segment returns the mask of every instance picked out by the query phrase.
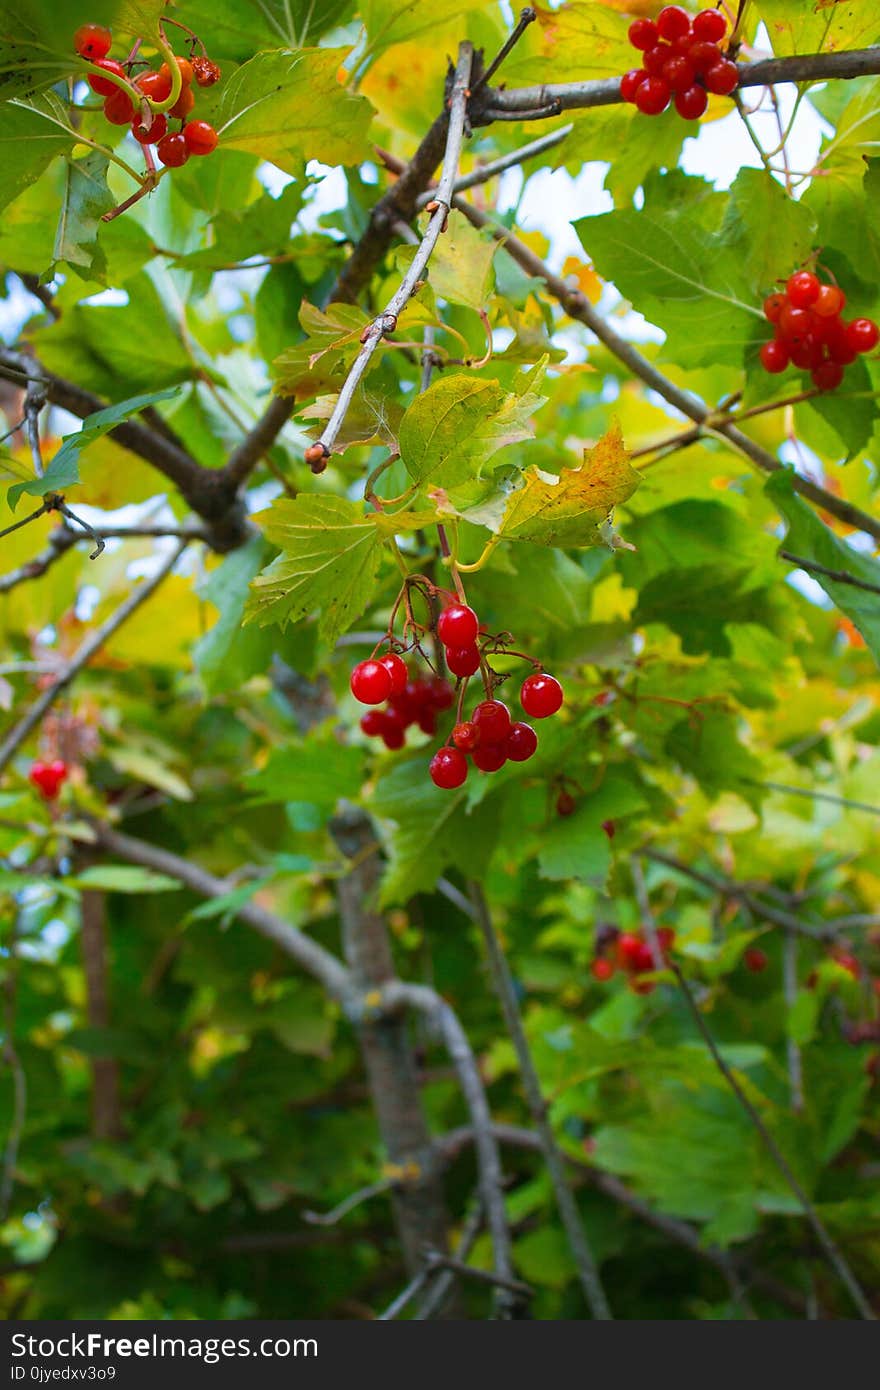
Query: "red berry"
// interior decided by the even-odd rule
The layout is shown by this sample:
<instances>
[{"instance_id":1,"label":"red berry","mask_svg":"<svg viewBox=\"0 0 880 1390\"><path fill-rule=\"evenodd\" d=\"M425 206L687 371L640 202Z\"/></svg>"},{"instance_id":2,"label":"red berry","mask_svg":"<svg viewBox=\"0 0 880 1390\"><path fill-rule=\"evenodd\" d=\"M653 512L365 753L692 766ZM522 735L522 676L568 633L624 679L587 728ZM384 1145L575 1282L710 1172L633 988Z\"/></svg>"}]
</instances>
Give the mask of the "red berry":
<instances>
[{"instance_id":1,"label":"red berry","mask_svg":"<svg viewBox=\"0 0 880 1390\"><path fill-rule=\"evenodd\" d=\"M632 963L631 967L635 973L647 972L656 968L653 952L649 944L643 940L639 940L638 950L634 952L631 958Z\"/></svg>"},{"instance_id":2,"label":"red berry","mask_svg":"<svg viewBox=\"0 0 880 1390\"><path fill-rule=\"evenodd\" d=\"M621 933L617 940L616 947L619 962L623 968L634 969L642 948L641 938L636 933Z\"/></svg>"},{"instance_id":3,"label":"red berry","mask_svg":"<svg viewBox=\"0 0 880 1390\"><path fill-rule=\"evenodd\" d=\"M195 105L195 98L194 94L189 86L184 86L181 90L179 97L168 112L169 117L183 119L187 117Z\"/></svg>"},{"instance_id":4,"label":"red berry","mask_svg":"<svg viewBox=\"0 0 880 1390\"><path fill-rule=\"evenodd\" d=\"M812 307L814 312L824 318L832 318L838 316L846 305L846 296L838 287L830 285L821 285L818 295Z\"/></svg>"},{"instance_id":5,"label":"red berry","mask_svg":"<svg viewBox=\"0 0 880 1390\"><path fill-rule=\"evenodd\" d=\"M200 87L208 87L213 85L221 78L221 70L218 65L208 58L203 56L196 56L191 59L191 65L195 80Z\"/></svg>"},{"instance_id":6,"label":"red berry","mask_svg":"<svg viewBox=\"0 0 880 1390\"><path fill-rule=\"evenodd\" d=\"M194 72L191 62L185 58L177 56L175 60L180 72L182 87L187 87L192 83ZM163 62L159 70L160 74L167 76L170 82L170 70L168 64Z\"/></svg>"},{"instance_id":7,"label":"red berry","mask_svg":"<svg viewBox=\"0 0 880 1390\"><path fill-rule=\"evenodd\" d=\"M555 805L556 814L562 817L567 817L573 814L577 808L577 804L575 798L567 790L562 790L557 797Z\"/></svg>"},{"instance_id":8,"label":"red berry","mask_svg":"<svg viewBox=\"0 0 880 1390\"><path fill-rule=\"evenodd\" d=\"M616 826L614 820L610 819L605 819L601 824L601 828L609 840L613 839L616 833Z\"/></svg>"},{"instance_id":9,"label":"red berry","mask_svg":"<svg viewBox=\"0 0 880 1390\"><path fill-rule=\"evenodd\" d=\"M472 720L480 731L480 746L489 745L498 745L504 743L511 731L511 722L509 710L503 702L492 700L486 700L478 704L473 711Z\"/></svg>"},{"instance_id":10,"label":"red berry","mask_svg":"<svg viewBox=\"0 0 880 1390\"><path fill-rule=\"evenodd\" d=\"M663 68L662 76L669 86L673 93L683 92L693 86L695 78L695 70L687 57L676 55L666 61Z\"/></svg>"},{"instance_id":11,"label":"red berry","mask_svg":"<svg viewBox=\"0 0 880 1390\"><path fill-rule=\"evenodd\" d=\"M615 967L613 962L603 957L598 957L591 962L590 969L593 978L599 982L606 982L612 978L615 972Z\"/></svg>"},{"instance_id":12,"label":"red berry","mask_svg":"<svg viewBox=\"0 0 880 1390\"><path fill-rule=\"evenodd\" d=\"M521 762L529 760L537 750L538 742L537 734L531 726L523 722L514 722L511 726L505 745L506 756L512 761Z\"/></svg>"},{"instance_id":13,"label":"red berry","mask_svg":"<svg viewBox=\"0 0 880 1390\"><path fill-rule=\"evenodd\" d=\"M853 352L860 354L872 351L880 339L880 330L875 322L866 318L859 318L852 321L847 325L846 332L847 343Z\"/></svg>"},{"instance_id":14,"label":"red berry","mask_svg":"<svg viewBox=\"0 0 880 1390\"><path fill-rule=\"evenodd\" d=\"M706 9L698 13L694 18L692 24L693 33L695 38L715 43L721 42L726 35L727 25L724 15L717 9Z\"/></svg>"},{"instance_id":15,"label":"red berry","mask_svg":"<svg viewBox=\"0 0 880 1390\"><path fill-rule=\"evenodd\" d=\"M360 718L360 729L367 737L378 737L383 733L386 724L387 712L376 709L370 709Z\"/></svg>"},{"instance_id":16,"label":"red berry","mask_svg":"<svg viewBox=\"0 0 880 1390\"><path fill-rule=\"evenodd\" d=\"M660 76L666 63L672 55L672 50L668 44L659 44L646 52L643 59L643 69L646 74L652 76Z\"/></svg>"},{"instance_id":17,"label":"red berry","mask_svg":"<svg viewBox=\"0 0 880 1390\"><path fill-rule=\"evenodd\" d=\"M471 755L475 766L482 772L489 773L498 771L507 761L507 754L503 745L489 745L485 747L481 745L476 748Z\"/></svg>"},{"instance_id":18,"label":"red berry","mask_svg":"<svg viewBox=\"0 0 880 1390\"><path fill-rule=\"evenodd\" d=\"M102 96L108 96L117 89L117 84L106 78L89 73L87 81L93 92ZM124 69L117 61L105 58L96 60L96 65L105 71L121 78L125 77Z\"/></svg>"},{"instance_id":19,"label":"red berry","mask_svg":"<svg viewBox=\"0 0 880 1390\"><path fill-rule=\"evenodd\" d=\"M818 278L812 273L808 271L799 271L790 276L787 282L786 290L789 301L794 307L806 309L812 306L817 299L821 288Z\"/></svg>"},{"instance_id":20,"label":"red berry","mask_svg":"<svg viewBox=\"0 0 880 1390\"><path fill-rule=\"evenodd\" d=\"M148 126L143 125L140 111L131 122L131 129L135 139L142 144L156 144L163 139L167 131L167 120L164 114L153 115Z\"/></svg>"},{"instance_id":21,"label":"red berry","mask_svg":"<svg viewBox=\"0 0 880 1390\"><path fill-rule=\"evenodd\" d=\"M446 660L449 670L458 677L468 677L472 675L480 668L480 655L476 646L446 649Z\"/></svg>"},{"instance_id":22,"label":"red berry","mask_svg":"<svg viewBox=\"0 0 880 1390\"><path fill-rule=\"evenodd\" d=\"M686 10L677 5L669 5L661 9L656 21L658 30L662 38L672 40L683 37L691 32L691 20Z\"/></svg>"},{"instance_id":23,"label":"red berry","mask_svg":"<svg viewBox=\"0 0 880 1390\"><path fill-rule=\"evenodd\" d=\"M429 769L431 778L435 785L442 789L453 789L462 785L467 777L468 768L466 756L455 748L444 747L437 751L431 761Z\"/></svg>"},{"instance_id":24,"label":"red berry","mask_svg":"<svg viewBox=\"0 0 880 1390\"><path fill-rule=\"evenodd\" d=\"M464 604L451 604L442 611L437 622L437 635L445 646L453 648L471 647L476 643L479 632L479 619L474 610Z\"/></svg>"},{"instance_id":25,"label":"red berry","mask_svg":"<svg viewBox=\"0 0 880 1390\"><path fill-rule=\"evenodd\" d=\"M832 955L835 962L851 975L855 979L859 979L861 972L861 965L858 959L849 952L842 950L835 950Z\"/></svg>"},{"instance_id":26,"label":"red berry","mask_svg":"<svg viewBox=\"0 0 880 1390\"><path fill-rule=\"evenodd\" d=\"M383 730L381 736L386 748L390 751L397 751L403 747L405 743L405 730L395 722L386 726Z\"/></svg>"},{"instance_id":27,"label":"red berry","mask_svg":"<svg viewBox=\"0 0 880 1390\"><path fill-rule=\"evenodd\" d=\"M791 363L801 370L811 370L821 365L822 361L822 345L816 336L812 334L806 334L803 338L793 342L790 351Z\"/></svg>"},{"instance_id":28,"label":"red berry","mask_svg":"<svg viewBox=\"0 0 880 1390\"><path fill-rule=\"evenodd\" d=\"M186 163L189 157L189 153L182 133L168 133L159 143L157 147L157 154L160 161L165 167L180 167Z\"/></svg>"},{"instance_id":29,"label":"red berry","mask_svg":"<svg viewBox=\"0 0 880 1390\"><path fill-rule=\"evenodd\" d=\"M392 697L403 694L406 689L408 678L408 672L405 662L398 654L391 652L380 658L379 663L387 670L391 680L391 688L390 693Z\"/></svg>"},{"instance_id":30,"label":"red berry","mask_svg":"<svg viewBox=\"0 0 880 1390\"><path fill-rule=\"evenodd\" d=\"M112 36L110 30L98 24L91 23L82 25L74 34L74 49L81 56L91 61L96 61L106 56L110 49L112 42Z\"/></svg>"},{"instance_id":31,"label":"red berry","mask_svg":"<svg viewBox=\"0 0 880 1390\"><path fill-rule=\"evenodd\" d=\"M787 303L786 296L781 293L773 293L764 300L763 309L764 315L769 322L775 324L779 322L780 316Z\"/></svg>"},{"instance_id":32,"label":"red berry","mask_svg":"<svg viewBox=\"0 0 880 1390\"><path fill-rule=\"evenodd\" d=\"M183 133L190 154L200 156L210 154L216 148L218 141L217 132L209 122L202 120L197 120L188 123L184 128Z\"/></svg>"},{"instance_id":33,"label":"red berry","mask_svg":"<svg viewBox=\"0 0 880 1390\"><path fill-rule=\"evenodd\" d=\"M762 973L766 968L768 964L768 958L765 952L761 949L757 947L748 947L744 953L743 958L743 962L746 968L753 973Z\"/></svg>"},{"instance_id":34,"label":"red berry","mask_svg":"<svg viewBox=\"0 0 880 1390\"><path fill-rule=\"evenodd\" d=\"M361 703L369 705L378 705L389 698L392 688L392 678L385 665L373 660L366 660L359 663L353 668L350 678L350 689L355 698ZM180 137L168 136L166 140ZM159 153L162 158L160 145Z\"/></svg>"},{"instance_id":35,"label":"red berry","mask_svg":"<svg viewBox=\"0 0 880 1390\"><path fill-rule=\"evenodd\" d=\"M521 689L520 698L524 711L533 718L545 718L555 714L560 708L564 699L562 687L555 677L542 672L527 677Z\"/></svg>"},{"instance_id":36,"label":"red berry","mask_svg":"<svg viewBox=\"0 0 880 1390\"><path fill-rule=\"evenodd\" d=\"M722 61L722 54L715 43L704 41L691 44L688 51L689 58L696 72L701 76Z\"/></svg>"},{"instance_id":37,"label":"red berry","mask_svg":"<svg viewBox=\"0 0 880 1390\"><path fill-rule=\"evenodd\" d=\"M857 352L850 344L848 332L849 325L839 318L827 320L827 326L823 335L826 346L831 358L834 362L846 366L856 360Z\"/></svg>"},{"instance_id":38,"label":"red berry","mask_svg":"<svg viewBox=\"0 0 880 1390\"><path fill-rule=\"evenodd\" d=\"M430 701L434 709L440 712L450 709L454 701L454 693L452 688L444 678L438 676L433 678L428 682Z\"/></svg>"},{"instance_id":39,"label":"red berry","mask_svg":"<svg viewBox=\"0 0 880 1390\"><path fill-rule=\"evenodd\" d=\"M778 321L778 331L782 337L792 342L800 341L809 334L812 326L811 317L807 310L795 307L787 303L782 309Z\"/></svg>"},{"instance_id":40,"label":"red berry","mask_svg":"<svg viewBox=\"0 0 880 1390\"><path fill-rule=\"evenodd\" d=\"M461 752L472 752L478 745L480 741L480 731L476 724L471 721L466 721L455 725L452 731L452 741Z\"/></svg>"},{"instance_id":41,"label":"red berry","mask_svg":"<svg viewBox=\"0 0 880 1390\"><path fill-rule=\"evenodd\" d=\"M657 26L651 21L647 19L637 19L630 24L628 31L629 42L636 49L644 51L656 45L659 36Z\"/></svg>"},{"instance_id":42,"label":"red berry","mask_svg":"<svg viewBox=\"0 0 880 1390\"><path fill-rule=\"evenodd\" d=\"M708 105L708 97L704 88L698 85L694 85L676 93L674 103L676 110L681 117L688 120L695 120L704 114Z\"/></svg>"},{"instance_id":43,"label":"red berry","mask_svg":"<svg viewBox=\"0 0 880 1390\"><path fill-rule=\"evenodd\" d=\"M416 722L420 730L425 733L432 736L436 732L437 726L437 714L432 708L425 708L418 716Z\"/></svg>"},{"instance_id":44,"label":"red berry","mask_svg":"<svg viewBox=\"0 0 880 1390\"><path fill-rule=\"evenodd\" d=\"M739 80L739 74L736 64L725 59L721 61L708 69L704 76L704 81L708 91L718 95L730 95L737 87Z\"/></svg>"},{"instance_id":45,"label":"red berry","mask_svg":"<svg viewBox=\"0 0 880 1390\"><path fill-rule=\"evenodd\" d=\"M137 78L135 84L143 93L147 97L156 102L164 102L171 94L171 80L168 72L147 71Z\"/></svg>"},{"instance_id":46,"label":"red berry","mask_svg":"<svg viewBox=\"0 0 880 1390\"><path fill-rule=\"evenodd\" d=\"M620 92L622 100L631 104L634 100L635 92L648 75L642 68L631 70L624 74L620 82Z\"/></svg>"},{"instance_id":47,"label":"red berry","mask_svg":"<svg viewBox=\"0 0 880 1390\"><path fill-rule=\"evenodd\" d=\"M650 76L637 88L634 97L634 103L640 112L649 115L659 115L668 107L671 95L669 85L661 76Z\"/></svg>"},{"instance_id":48,"label":"red berry","mask_svg":"<svg viewBox=\"0 0 880 1390\"><path fill-rule=\"evenodd\" d=\"M844 375L844 367L840 364L833 361L825 361L811 371L811 375L814 385L821 391L828 391L836 389L842 382Z\"/></svg>"},{"instance_id":49,"label":"red berry","mask_svg":"<svg viewBox=\"0 0 880 1390\"><path fill-rule=\"evenodd\" d=\"M62 760L56 760L49 764L37 761L33 764L29 772L29 779L38 790L45 800L53 800L57 798L63 783L68 775L67 765Z\"/></svg>"},{"instance_id":50,"label":"red berry","mask_svg":"<svg viewBox=\"0 0 880 1390\"><path fill-rule=\"evenodd\" d=\"M112 124L120 126L129 124L135 112L134 102L128 94L118 88L114 88L112 92L104 98L104 117Z\"/></svg>"},{"instance_id":51,"label":"red berry","mask_svg":"<svg viewBox=\"0 0 880 1390\"><path fill-rule=\"evenodd\" d=\"M777 340L772 340L761 347L759 355L762 364L767 372L775 374L784 371L789 363L789 354L784 342Z\"/></svg>"}]
</instances>

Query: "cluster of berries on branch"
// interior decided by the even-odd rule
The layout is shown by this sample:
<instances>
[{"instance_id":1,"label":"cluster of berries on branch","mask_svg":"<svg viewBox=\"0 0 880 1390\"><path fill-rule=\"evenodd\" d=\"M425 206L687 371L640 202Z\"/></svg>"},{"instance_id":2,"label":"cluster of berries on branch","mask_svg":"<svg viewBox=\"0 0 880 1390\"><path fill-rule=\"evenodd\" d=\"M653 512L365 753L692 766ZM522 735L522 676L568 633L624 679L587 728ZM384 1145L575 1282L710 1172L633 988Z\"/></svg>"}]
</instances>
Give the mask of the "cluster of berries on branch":
<instances>
[{"instance_id":1,"label":"cluster of berries on branch","mask_svg":"<svg viewBox=\"0 0 880 1390\"><path fill-rule=\"evenodd\" d=\"M51 762L36 761L32 765L28 774L30 782L35 786L42 797L47 801L54 801L59 796L61 789L69 774L68 766L63 760L57 759Z\"/></svg>"},{"instance_id":2,"label":"cluster of berries on branch","mask_svg":"<svg viewBox=\"0 0 880 1390\"><path fill-rule=\"evenodd\" d=\"M708 94L731 95L738 85L739 75L736 64L723 55L720 47L728 27L724 16L718 9L704 9L692 18L680 5L669 5L660 10L656 20L636 19L629 27L628 34L631 45L642 53L642 66L627 72L621 80L621 97L646 115L660 115L673 102L678 115L689 120L698 119L707 110Z\"/></svg>"},{"instance_id":3,"label":"cluster of berries on branch","mask_svg":"<svg viewBox=\"0 0 880 1390\"><path fill-rule=\"evenodd\" d=\"M174 59L180 72L180 92L170 107L165 107L173 92L172 72L167 62L154 70L135 57L120 62L108 56L112 45L112 32L101 25L91 23L80 26L74 37L74 48L77 53L107 74L90 73L86 80L93 91L104 98L104 117L115 126L129 125L132 135L143 146L154 146L159 162L169 168L182 167L192 155L203 156L212 153L218 142L217 132L208 121L190 118L196 102L193 86L210 87L220 79L220 68L204 52ZM194 34L190 41L192 47L202 46ZM169 128L172 121L180 121L178 129Z\"/></svg>"},{"instance_id":4,"label":"cluster of berries on branch","mask_svg":"<svg viewBox=\"0 0 880 1390\"><path fill-rule=\"evenodd\" d=\"M835 285L823 284L812 271L800 270L790 276L783 291L771 294L764 302L764 316L774 327L775 337L760 348L760 362L769 374L781 373L790 365L803 370L809 370L813 384L819 391L830 391L840 386L847 366L853 363L859 355L872 351L880 340L880 329L872 319L860 318L847 321L840 317L847 301L844 292Z\"/></svg>"},{"instance_id":5,"label":"cluster of berries on branch","mask_svg":"<svg viewBox=\"0 0 880 1390\"><path fill-rule=\"evenodd\" d=\"M487 663L488 650L506 651L506 642L485 632L474 609L449 595L436 621L436 637L444 649L446 667L457 679L457 694L443 676L417 677L396 650L358 663L350 675L350 691L360 703L385 707L370 709L359 722L363 733L380 739L392 750L403 747L407 728L414 724L430 736L436 732L438 716L456 704L455 722L443 746L433 755L429 770L432 781L438 788L453 789L464 784L471 764L484 774L498 771L507 762L525 762L535 754L539 739L531 724L513 718L507 705L493 696L498 679ZM537 667L522 683L519 699L524 713L534 720L550 717L562 707L563 691L559 681ZM465 718L464 707L468 681L480 671L485 695ZM431 597L438 591L417 577L413 582ZM407 600L407 627L417 627ZM395 642L390 632L385 640Z\"/></svg>"},{"instance_id":6,"label":"cluster of berries on branch","mask_svg":"<svg viewBox=\"0 0 880 1390\"><path fill-rule=\"evenodd\" d=\"M600 932L597 940L596 953L590 968L593 978L600 982L608 982L619 969L628 975L631 989L638 994L650 994L656 986L656 981L639 978L658 969L650 942L644 932L619 932L614 926ZM661 956L665 962L674 945L675 931L667 927L659 927L656 932L656 940Z\"/></svg>"}]
</instances>

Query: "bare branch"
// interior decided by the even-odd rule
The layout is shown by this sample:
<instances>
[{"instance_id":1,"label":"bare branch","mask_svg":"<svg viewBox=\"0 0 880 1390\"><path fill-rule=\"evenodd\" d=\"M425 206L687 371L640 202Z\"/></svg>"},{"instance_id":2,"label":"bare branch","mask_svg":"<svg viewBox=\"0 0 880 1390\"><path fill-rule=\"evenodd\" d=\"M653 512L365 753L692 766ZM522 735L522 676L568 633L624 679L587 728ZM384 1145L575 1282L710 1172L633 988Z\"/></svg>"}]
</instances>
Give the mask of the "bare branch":
<instances>
[{"instance_id":1,"label":"bare branch","mask_svg":"<svg viewBox=\"0 0 880 1390\"><path fill-rule=\"evenodd\" d=\"M499 51L473 86L473 96L485 88L519 40L525 31L537 17L537 12L532 6L526 6L521 11L518 21Z\"/></svg>"},{"instance_id":2,"label":"bare branch","mask_svg":"<svg viewBox=\"0 0 880 1390\"><path fill-rule=\"evenodd\" d=\"M831 569L815 561L792 553L784 549L780 549L777 556L808 573L814 573L833 581L875 594L880 594L880 586L863 580L847 571Z\"/></svg>"},{"instance_id":3,"label":"bare branch","mask_svg":"<svg viewBox=\"0 0 880 1390\"><path fill-rule=\"evenodd\" d=\"M460 1261L466 1262L481 1231L485 1217L484 1207L478 1194L476 1199L462 1229L460 1239L455 1251L456 1258ZM416 1320L428 1320L442 1307L454 1283L454 1275L447 1270L440 1273L425 1297L416 1315ZM469 1134L473 1139L473 1130L469 1130Z\"/></svg>"},{"instance_id":4,"label":"bare branch","mask_svg":"<svg viewBox=\"0 0 880 1390\"><path fill-rule=\"evenodd\" d=\"M392 1301L376 1320L394 1320L418 1294L432 1278L434 1271L430 1266L424 1265L414 1276L401 1292Z\"/></svg>"},{"instance_id":5,"label":"bare branch","mask_svg":"<svg viewBox=\"0 0 880 1390\"><path fill-rule=\"evenodd\" d=\"M782 953L784 997L789 1016L795 1005L798 991L798 935L789 929L784 932ZM788 1034L786 1041L786 1047L791 1105L794 1112L801 1112L804 1107L803 1070L800 1048L795 1038Z\"/></svg>"},{"instance_id":6,"label":"bare branch","mask_svg":"<svg viewBox=\"0 0 880 1390\"><path fill-rule=\"evenodd\" d=\"M534 1290L529 1285L514 1279L509 1279L469 1265L460 1259L433 1251L429 1251L426 1256L429 1269L446 1269L467 1278L504 1289L516 1295L523 1301L533 1297Z\"/></svg>"},{"instance_id":7,"label":"bare branch","mask_svg":"<svg viewBox=\"0 0 880 1390\"><path fill-rule=\"evenodd\" d=\"M478 167L469 173L456 179L453 189L454 194L458 194L472 187L484 184L509 169L520 166L528 160L539 156L560 143L571 133L573 126L568 125L526 144L508 154ZM416 208L423 208L434 196L433 190L428 190L417 198Z\"/></svg>"},{"instance_id":8,"label":"bare branch","mask_svg":"<svg viewBox=\"0 0 880 1390\"><path fill-rule=\"evenodd\" d=\"M302 1211L303 1219L312 1225L326 1227L334 1225L344 1218L348 1213L373 1197L387 1193L392 1186L392 1179L385 1177L356 1191L328 1212L322 1213L309 1210Z\"/></svg>"}]
</instances>

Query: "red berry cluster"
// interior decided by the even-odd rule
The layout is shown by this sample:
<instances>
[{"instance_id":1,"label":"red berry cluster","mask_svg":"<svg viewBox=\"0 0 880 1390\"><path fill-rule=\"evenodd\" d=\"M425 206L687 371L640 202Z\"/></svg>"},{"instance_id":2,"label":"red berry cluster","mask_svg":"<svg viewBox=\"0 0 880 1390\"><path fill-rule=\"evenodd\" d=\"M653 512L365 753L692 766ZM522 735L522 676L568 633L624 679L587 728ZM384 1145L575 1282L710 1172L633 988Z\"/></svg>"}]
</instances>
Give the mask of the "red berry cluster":
<instances>
[{"instance_id":1,"label":"red berry cluster","mask_svg":"<svg viewBox=\"0 0 880 1390\"><path fill-rule=\"evenodd\" d=\"M609 930L599 943L596 956L591 964L591 975L599 982L609 981L619 968L629 975L630 987L637 993L648 994L656 987L654 981L642 980L638 976L657 970L651 947L643 933L619 933ZM657 940L662 956L666 959L674 944L675 936L673 929L661 926L656 932Z\"/></svg>"},{"instance_id":2,"label":"red berry cluster","mask_svg":"<svg viewBox=\"0 0 880 1390\"><path fill-rule=\"evenodd\" d=\"M767 968L768 962L768 957L765 951L758 947L748 947L743 954L743 962L746 969L752 973L760 974Z\"/></svg>"},{"instance_id":3,"label":"red berry cluster","mask_svg":"<svg viewBox=\"0 0 880 1390\"><path fill-rule=\"evenodd\" d=\"M388 750L398 750L404 746L407 729L414 724L424 733L432 735L436 732L438 715L452 706L454 699L452 687L441 677L423 679L413 676L402 657L395 653L390 653L383 657L359 663L352 672L350 683L351 691L362 704L378 705L388 701L384 709L370 709L360 720L360 728L367 736L381 738Z\"/></svg>"},{"instance_id":4,"label":"red berry cluster","mask_svg":"<svg viewBox=\"0 0 880 1390\"><path fill-rule=\"evenodd\" d=\"M209 121L188 119L195 105L193 81L200 87L212 86L221 76L219 67L205 55L175 59L181 75L180 95L167 112L156 112L153 106L165 102L172 94L172 77L168 64L164 62L158 70L149 69L131 78L132 61L123 64L107 56L112 44L111 30L96 24L85 24L75 32L74 45L76 52L112 76L129 84L126 90L109 77L90 74L87 80L92 90L104 98L104 116L113 126L129 125L134 138L142 145L154 145L160 162L167 167L180 167L193 155L208 155L217 147L218 135ZM181 120L178 130L169 130L169 120Z\"/></svg>"},{"instance_id":5,"label":"red berry cluster","mask_svg":"<svg viewBox=\"0 0 880 1390\"><path fill-rule=\"evenodd\" d=\"M708 94L729 95L737 88L739 76L736 64L724 57L719 46L726 35L726 19L717 9L702 10L692 19L680 5L668 5L661 10L656 20L637 19L629 27L628 34L631 45L643 53L642 67L628 71L621 80L622 99L635 105L645 115L660 115L672 100L679 115L688 120L698 119L707 110Z\"/></svg>"},{"instance_id":6,"label":"red berry cluster","mask_svg":"<svg viewBox=\"0 0 880 1390\"><path fill-rule=\"evenodd\" d=\"M58 796L62 786L70 773L66 763L61 760L56 760L50 763L39 761L33 763L29 771L29 779L45 800L50 801L55 800Z\"/></svg>"},{"instance_id":7,"label":"red berry cluster","mask_svg":"<svg viewBox=\"0 0 880 1390\"><path fill-rule=\"evenodd\" d=\"M855 361L857 355L873 351L880 339L880 329L873 320L862 318L846 321L840 317L847 297L837 286L821 283L815 273L801 269L790 276L783 292L772 293L764 302L764 315L775 328L775 337L763 345L758 356L767 373L782 373L790 364L802 370L809 370L814 386L821 391L833 390L842 383L845 367Z\"/></svg>"}]
</instances>

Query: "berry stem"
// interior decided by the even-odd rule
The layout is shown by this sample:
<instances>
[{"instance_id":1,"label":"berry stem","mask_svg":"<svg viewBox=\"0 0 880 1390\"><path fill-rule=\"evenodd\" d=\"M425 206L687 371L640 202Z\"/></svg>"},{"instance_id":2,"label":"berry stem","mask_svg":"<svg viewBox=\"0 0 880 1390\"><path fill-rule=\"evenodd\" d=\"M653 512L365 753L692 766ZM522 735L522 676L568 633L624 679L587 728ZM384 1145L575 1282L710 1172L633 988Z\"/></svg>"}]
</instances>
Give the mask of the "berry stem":
<instances>
[{"instance_id":1,"label":"berry stem","mask_svg":"<svg viewBox=\"0 0 880 1390\"><path fill-rule=\"evenodd\" d=\"M446 529L444 523L437 523L437 530L441 554L450 571L457 596L463 604L467 603L466 593L460 577L460 568L452 554Z\"/></svg>"},{"instance_id":2,"label":"berry stem","mask_svg":"<svg viewBox=\"0 0 880 1390\"><path fill-rule=\"evenodd\" d=\"M176 103L180 97L182 86L182 76L175 54L165 38L160 24L157 30L157 45L168 68L171 80L171 90L167 98L162 101L156 101L146 98L152 111L157 115L169 111Z\"/></svg>"},{"instance_id":3,"label":"berry stem","mask_svg":"<svg viewBox=\"0 0 880 1390\"><path fill-rule=\"evenodd\" d=\"M463 564L457 561L453 561L457 570L466 573L476 572L483 568L491 556L501 539L500 535L493 535L486 543L482 552L476 561L468 564Z\"/></svg>"}]
</instances>

